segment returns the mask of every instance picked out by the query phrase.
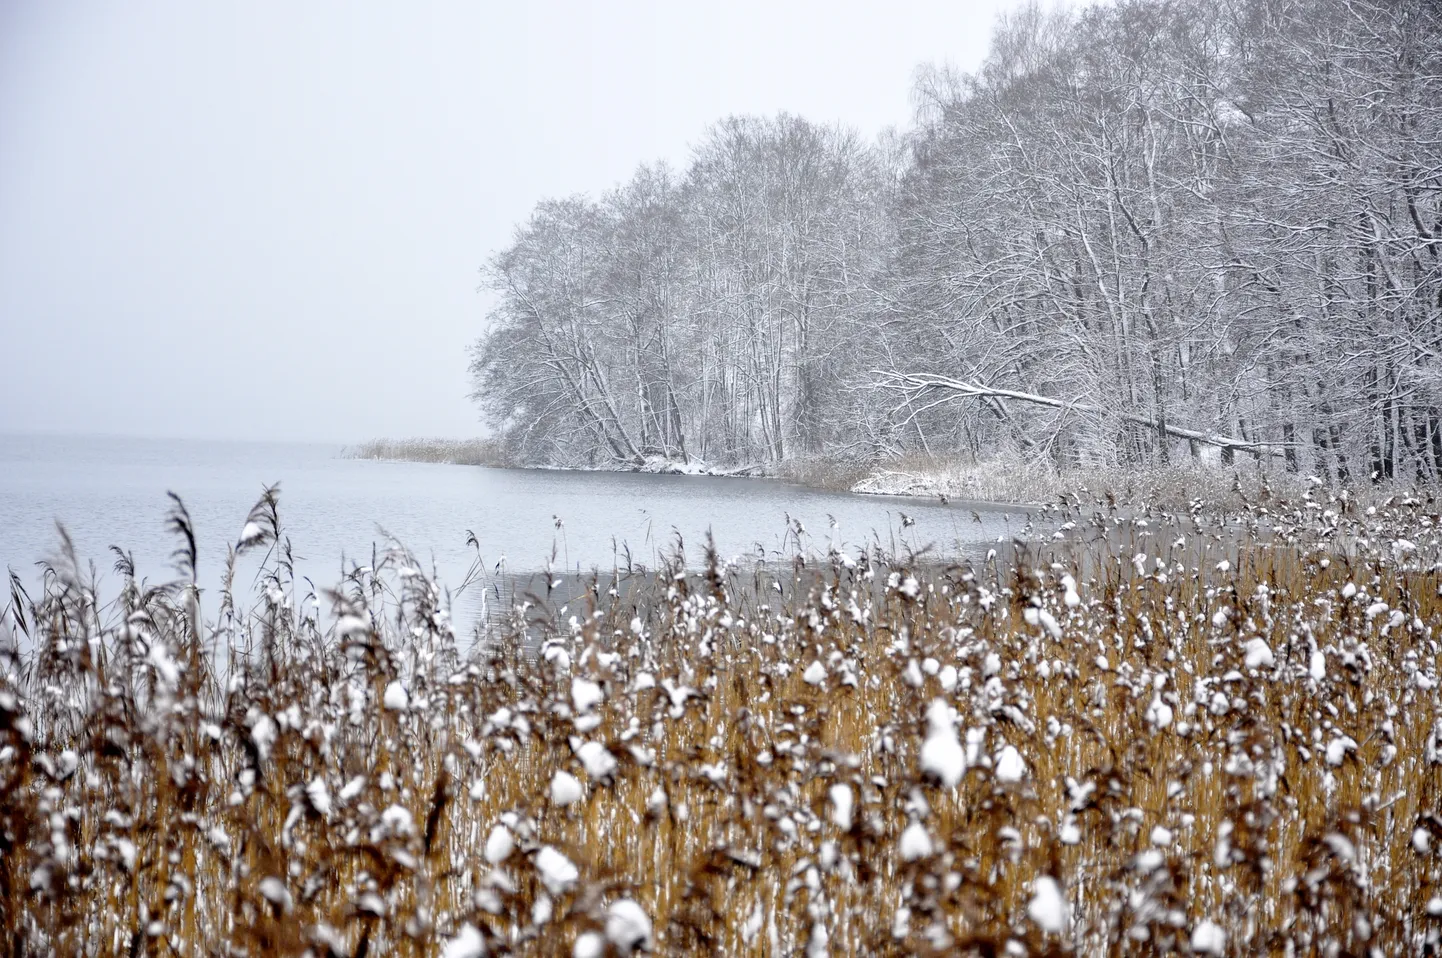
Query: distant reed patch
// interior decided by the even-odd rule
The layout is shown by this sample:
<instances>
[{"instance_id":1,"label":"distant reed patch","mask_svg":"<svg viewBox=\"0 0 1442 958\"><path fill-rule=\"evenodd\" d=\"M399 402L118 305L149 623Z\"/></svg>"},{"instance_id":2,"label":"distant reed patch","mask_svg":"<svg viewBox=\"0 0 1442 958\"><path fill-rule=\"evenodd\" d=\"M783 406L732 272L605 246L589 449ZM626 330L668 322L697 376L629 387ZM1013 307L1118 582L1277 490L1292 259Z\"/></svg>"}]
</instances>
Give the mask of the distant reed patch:
<instances>
[{"instance_id":1,"label":"distant reed patch","mask_svg":"<svg viewBox=\"0 0 1442 958\"><path fill-rule=\"evenodd\" d=\"M452 439L413 438L409 439L377 439L344 448L343 454L346 458L391 461L425 462L498 467L508 467L516 464L499 441L487 438L458 440Z\"/></svg>"}]
</instances>

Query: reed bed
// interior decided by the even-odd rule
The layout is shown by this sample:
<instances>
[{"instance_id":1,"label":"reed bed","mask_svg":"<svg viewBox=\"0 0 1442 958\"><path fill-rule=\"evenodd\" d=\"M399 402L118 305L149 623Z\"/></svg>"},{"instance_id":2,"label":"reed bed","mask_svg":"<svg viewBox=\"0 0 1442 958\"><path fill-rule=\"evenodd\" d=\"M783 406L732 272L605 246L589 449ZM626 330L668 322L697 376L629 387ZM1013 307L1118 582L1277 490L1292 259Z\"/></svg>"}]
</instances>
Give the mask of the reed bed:
<instances>
[{"instance_id":1,"label":"reed bed","mask_svg":"<svg viewBox=\"0 0 1442 958\"><path fill-rule=\"evenodd\" d=\"M1435 500L1396 497L1362 511L1350 498L1309 491L1217 512L1198 500L1177 513L1072 500L1049 511L1044 533L967 564L872 552L807 555L742 569L709 553L699 576L675 562L632 590L599 575L581 601L529 595L498 634L457 637L440 588L402 548L377 557L321 596L294 580L273 492L247 518L235 552L263 551L264 572L246 605L228 590L206 609L193 585L194 541L183 506L175 510L180 582L151 588L120 554L121 600L104 610L72 555L56 563L35 599L13 582L0 696L0 910L9 950L15 954L620 955L646 948L662 954L1295 955L1436 954L1442 941L1442 729L1437 636L1442 623Z\"/></svg>"},{"instance_id":2,"label":"reed bed","mask_svg":"<svg viewBox=\"0 0 1442 958\"><path fill-rule=\"evenodd\" d=\"M461 440L430 438L374 439L345 449L343 454L346 458L391 461L422 462L499 467L508 467L516 464L500 442L488 438Z\"/></svg>"}]
</instances>

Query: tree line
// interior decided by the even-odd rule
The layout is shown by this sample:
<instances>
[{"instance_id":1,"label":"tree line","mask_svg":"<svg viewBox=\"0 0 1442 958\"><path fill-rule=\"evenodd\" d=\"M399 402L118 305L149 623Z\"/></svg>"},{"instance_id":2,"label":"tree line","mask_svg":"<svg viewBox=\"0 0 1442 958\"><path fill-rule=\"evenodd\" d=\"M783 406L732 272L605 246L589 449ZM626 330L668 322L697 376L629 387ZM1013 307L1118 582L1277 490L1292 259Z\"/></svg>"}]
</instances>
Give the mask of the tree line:
<instances>
[{"instance_id":1,"label":"tree line","mask_svg":"<svg viewBox=\"0 0 1442 958\"><path fill-rule=\"evenodd\" d=\"M1125 0L1074 12L1027 7L999 21L987 59L974 74L927 67L917 75L911 128L871 138L790 115L727 118L707 130L683 171L654 164L604 196L544 200L482 272L497 302L472 353L473 394L488 425L517 459L566 465L641 464L653 459L747 467L807 457L873 461L913 452L984 459L1003 449L1069 466L1248 456L1336 480L1442 477L1442 3L1432 0Z\"/></svg>"}]
</instances>

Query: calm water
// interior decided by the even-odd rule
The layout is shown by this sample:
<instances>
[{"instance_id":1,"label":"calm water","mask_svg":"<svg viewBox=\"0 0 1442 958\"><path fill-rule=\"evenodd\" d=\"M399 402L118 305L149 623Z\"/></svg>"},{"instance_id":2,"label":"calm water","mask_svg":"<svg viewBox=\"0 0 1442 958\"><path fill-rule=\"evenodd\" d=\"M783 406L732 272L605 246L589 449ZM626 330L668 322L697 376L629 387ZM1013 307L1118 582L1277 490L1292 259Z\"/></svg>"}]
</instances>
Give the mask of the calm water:
<instances>
[{"instance_id":1,"label":"calm water","mask_svg":"<svg viewBox=\"0 0 1442 958\"><path fill-rule=\"evenodd\" d=\"M235 542L247 513L267 483L281 483L281 518L303 572L321 587L335 584L344 558L369 564L373 546L385 547L384 529L434 567L444 584L458 585L476 552L466 546L467 530L474 531L488 570L504 555L505 569L515 572L542 570L555 549L557 567L587 571L625 565L619 550L628 543L635 563L653 565L682 536L690 562L699 564L705 532L712 530L723 557L795 548L786 535L788 515L804 525L803 545L822 551L831 540L852 548L872 543L938 546L951 552L1020 531L1024 516L983 509L981 525L973 519L973 506L822 492L767 480L499 469L431 464L387 463L342 459L339 446L65 437L0 436L0 564L18 572L29 587L40 581L35 561L56 554L58 520L69 530L81 559L94 561L105 583L115 584L111 543L133 552L140 573L156 583L174 577L170 556L178 542L165 529L169 489L183 497L199 536L201 586L216 586L228 543ZM473 619L479 599L457 600L457 620ZM242 592L251 579L237 577ZM903 528L902 512L915 521Z\"/></svg>"}]
</instances>

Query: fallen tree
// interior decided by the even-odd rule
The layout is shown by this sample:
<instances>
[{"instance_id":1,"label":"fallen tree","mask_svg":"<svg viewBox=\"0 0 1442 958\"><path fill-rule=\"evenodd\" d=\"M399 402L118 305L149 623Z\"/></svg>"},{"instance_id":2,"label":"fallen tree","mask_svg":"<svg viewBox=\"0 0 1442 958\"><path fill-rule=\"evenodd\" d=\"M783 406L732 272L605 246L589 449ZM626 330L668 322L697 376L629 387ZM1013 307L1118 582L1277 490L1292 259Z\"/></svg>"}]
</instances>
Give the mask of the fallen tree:
<instances>
[{"instance_id":1,"label":"fallen tree","mask_svg":"<svg viewBox=\"0 0 1442 958\"><path fill-rule=\"evenodd\" d=\"M928 392L939 391L953 394L941 400L973 398L992 403L998 403L1003 400L1014 400L1066 411L1106 417L1110 416L1156 430L1170 437L1209 445L1226 450L1250 452L1255 455L1283 455L1294 443L1237 438L1174 425L1121 409L1104 409L1099 406L998 387L988 386L950 377L925 373L903 373L873 369L873 385L878 388L897 391L903 394L903 406L913 407ZM1006 419L1005 410L998 410L999 415Z\"/></svg>"}]
</instances>

